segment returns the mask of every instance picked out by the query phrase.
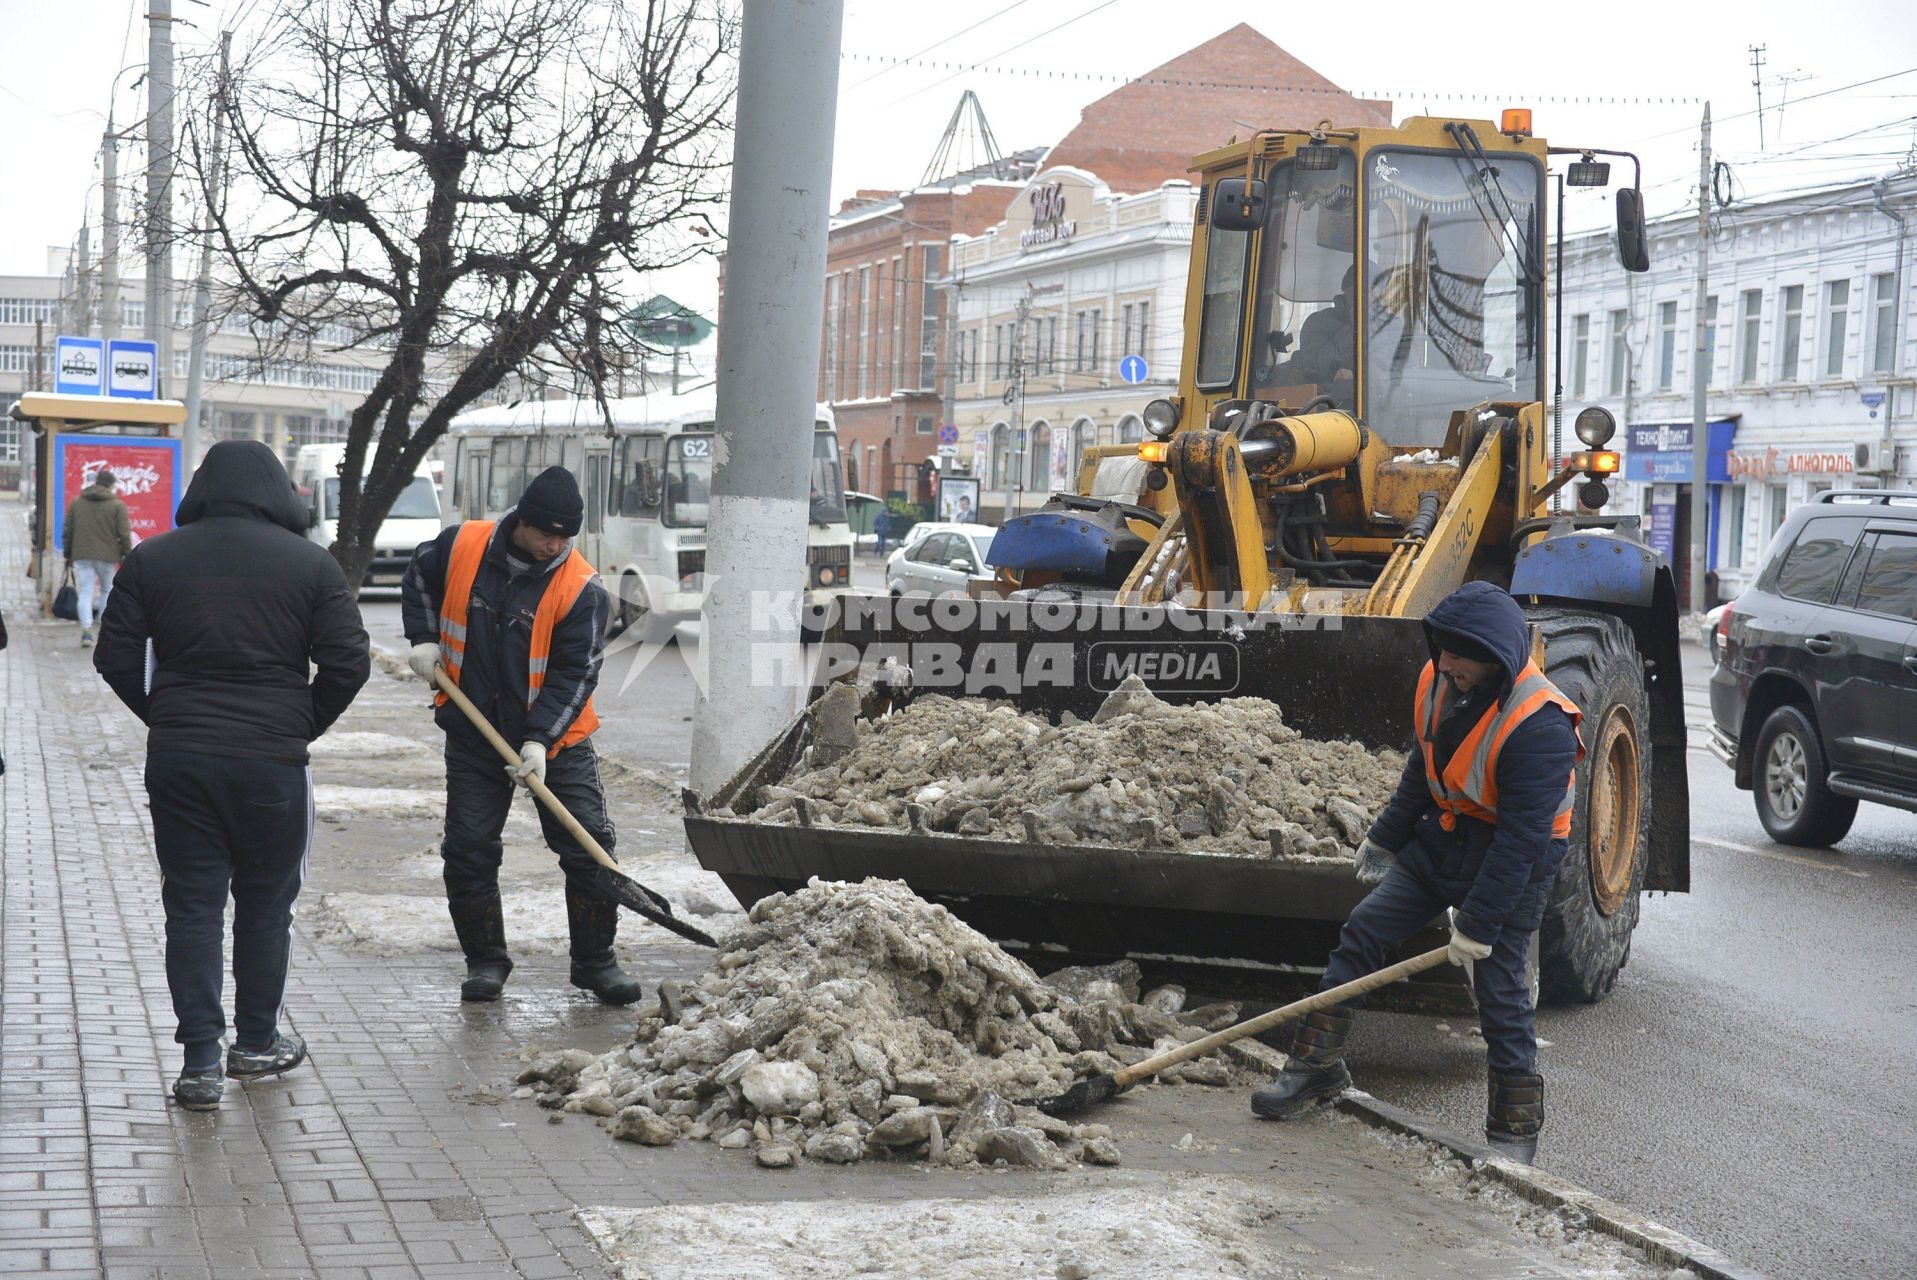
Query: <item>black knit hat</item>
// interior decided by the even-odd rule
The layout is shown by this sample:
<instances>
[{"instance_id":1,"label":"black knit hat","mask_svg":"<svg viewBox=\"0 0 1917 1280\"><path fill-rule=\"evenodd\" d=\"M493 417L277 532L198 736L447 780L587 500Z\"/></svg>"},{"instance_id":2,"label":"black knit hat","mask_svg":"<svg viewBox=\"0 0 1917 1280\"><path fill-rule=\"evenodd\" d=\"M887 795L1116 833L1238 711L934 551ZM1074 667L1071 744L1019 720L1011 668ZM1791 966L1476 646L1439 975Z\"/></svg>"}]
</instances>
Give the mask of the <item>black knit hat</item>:
<instances>
[{"instance_id":1,"label":"black knit hat","mask_svg":"<svg viewBox=\"0 0 1917 1280\"><path fill-rule=\"evenodd\" d=\"M577 536L583 521L584 503L576 480L570 471L560 466L552 466L542 472L529 483L515 508L518 521L543 532L570 537Z\"/></svg>"},{"instance_id":2,"label":"black knit hat","mask_svg":"<svg viewBox=\"0 0 1917 1280\"><path fill-rule=\"evenodd\" d=\"M1466 634L1431 626L1427 623L1431 641L1437 649L1468 660L1502 666L1495 653L1484 643Z\"/></svg>"}]
</instances>

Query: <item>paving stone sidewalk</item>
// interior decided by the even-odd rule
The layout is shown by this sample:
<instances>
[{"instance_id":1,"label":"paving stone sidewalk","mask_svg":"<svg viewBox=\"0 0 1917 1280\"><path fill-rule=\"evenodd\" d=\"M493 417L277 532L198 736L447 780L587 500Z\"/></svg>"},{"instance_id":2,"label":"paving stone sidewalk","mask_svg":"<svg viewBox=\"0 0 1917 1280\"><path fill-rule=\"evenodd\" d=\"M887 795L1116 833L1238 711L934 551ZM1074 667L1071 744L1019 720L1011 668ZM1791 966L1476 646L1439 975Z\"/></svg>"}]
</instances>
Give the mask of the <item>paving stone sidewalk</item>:
<instances>
[{"instance_id":1,"label":"paving stone sidewalk","mask_svg":"<svg viewBox=\"0 0 1917 1280\"><path fill-rule=\"evenodd\" d=\"M0 1274L124 1277L600 1277L608 1265L576 1221L576 1208L815 1199L880 1203L934 1196L987 1197L1106 1186L1168 1186L1196 1176L1279 1182L1299 1207L1271 1227L1286 1247L1321 1255L1326 1268L1275 1273L1442 1277L1583 1276L1513 1223L1509 1205L1472 1195L1435 1199L1426 1155L1389 1148L1360 1125L1334 1119L1280 1126L1249 1124L1241 1090L1146 1089L1109 1109L1127 1157L1125 1169L1056 1175L957 1172L878 1163L767 1174L741 1155L700 1143L653 1150L611 1140L586 1116L552 1114L509 1096L521 1046L571 1044L600 1051L625 1038L632 1016L567 990L563 956L524 957L504 1003L463 1007L454 996L458 958L444 951L384 956L327 943L304 917L297 927L286 1023L309 1041L311 1064L277 1080L230 1086L222 1110L201 1115L174 1108L167 1090L180 1062L163 968L164 927L142 783L143 731L99 683L72 625L39 619L28 597L21 508L0 505L0 595L13 643L0 657L0 736L6 760L0 852ZM706 953L671 943L623 947L625 962L652 980L695 973ZM313 862L326 860L351 833L324 829Z\"/></svg>"}]
</instances>

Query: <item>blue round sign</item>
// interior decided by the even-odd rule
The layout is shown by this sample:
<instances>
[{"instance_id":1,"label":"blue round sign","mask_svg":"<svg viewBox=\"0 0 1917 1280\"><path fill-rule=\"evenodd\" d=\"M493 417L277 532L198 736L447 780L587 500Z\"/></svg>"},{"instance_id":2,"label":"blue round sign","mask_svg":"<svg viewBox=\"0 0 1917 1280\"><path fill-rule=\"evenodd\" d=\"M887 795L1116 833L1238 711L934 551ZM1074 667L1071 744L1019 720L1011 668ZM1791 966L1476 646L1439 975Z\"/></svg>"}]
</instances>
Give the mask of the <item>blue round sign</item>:
<instances>
[{"instance_id":1,"label":"blue round sign","mask_svg":"<svg viewBox=\"0 0 1917 1280\"><path fill-rule=\"evenodd\" d=\"M1119 375L1126 384L1139 384L1146 380L1148 369L1145 359L1137 355L1128 355L1122 359L1119 365Z\"/></svg>"},{"instance_id":2,"label":"blue round sign","mask_svg":"<svg viewBox=\"0 0 1917 1280\"><path fill-rule=\"evenodd\" d=\"M959 434L955 425L947 424L940 427L937 438L940 445L955 445L958 441Z\"/></svg>"}]
</instances>

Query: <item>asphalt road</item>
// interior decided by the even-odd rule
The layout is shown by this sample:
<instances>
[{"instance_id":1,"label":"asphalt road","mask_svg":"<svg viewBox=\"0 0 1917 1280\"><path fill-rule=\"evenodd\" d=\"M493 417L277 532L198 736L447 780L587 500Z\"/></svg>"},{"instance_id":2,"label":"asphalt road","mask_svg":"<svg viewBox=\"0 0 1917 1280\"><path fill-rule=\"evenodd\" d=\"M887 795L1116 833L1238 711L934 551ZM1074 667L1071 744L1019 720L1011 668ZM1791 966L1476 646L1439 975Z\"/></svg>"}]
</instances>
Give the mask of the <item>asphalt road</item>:
<instances>
[{"instance_id":1,"label":"asphalt road","mask_svg":"<svg viewBox=\"0 0 1917 1280\"><path fill-rule=\"evenodd\" d=\"M1791 849L1771 843L1727 769L1706 751L1708 659L1700 648L1685 647L1693 825L1692 893L1647 897L1628 966L1611 996L1598 1005L1544 1010L1539 1017L1548 1120L1538 1164L1704 1241L1779 1280L1917 1276L1917 838L1917 816L1865 804L1850 835L1832 852ZM1470 1020L1373 1013L1360 1019L1350 1054L1356 1082L1375 1095L1473 1134L1481 1128L1485 1101L1482 1042L1469 1032ZM690 751L693 680L679 645L645 658L615 644L601 681L602 741L607 751L682 776ZM396 604L365 602L375 640L402 647ZM696 646L697 626L681 628L681 645Z\"/></svg>"}]
</instances>

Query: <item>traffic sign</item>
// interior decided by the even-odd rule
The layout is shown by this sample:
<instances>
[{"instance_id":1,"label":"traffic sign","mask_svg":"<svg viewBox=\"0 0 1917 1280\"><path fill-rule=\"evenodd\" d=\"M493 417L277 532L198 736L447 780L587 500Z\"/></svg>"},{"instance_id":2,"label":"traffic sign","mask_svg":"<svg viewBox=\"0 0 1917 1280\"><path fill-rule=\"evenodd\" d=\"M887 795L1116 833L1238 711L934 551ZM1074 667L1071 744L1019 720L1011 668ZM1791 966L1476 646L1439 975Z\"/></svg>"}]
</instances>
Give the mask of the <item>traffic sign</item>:
<instances>
[{"instance_id":1,"label":"traffic sign","mask_svg":"<svg viewBox=\"0 0 1917 1280\"><path fill-rule=\"evenodd\" d=\"M111 396L152 400L156 398L158 385L157 344L150 341L116 339L108 344L106 376L106 393Z\"/></svg>"},{"instance_id":2,"label":"traffic sign","mask_svg":"<svg viewBox=\"0 0 1917 1280\"><path fill-rule=\"evenodd\" d=\"M1860 400L1870 411L1869 415L1873 420L1877 415L1877 411L1886 400L1886 393L1882 391L1860 393Z\"/></svg>"},{"instance_id":3,"label":"traffic sign","mask_svg":"<svg viewBox=\"0 0 1917 1280\"><path fill-rule=\"evenodd\" d=\"M1119 365L1119 374L1124 383L1136 385L1144 382L1148 374L1148 367L1146 361L1138 355L1128 355L1122 359Z\"/></svg>"},{"instance_id":4,"label":"traffic sign","mask_svg":"<svg viewBox=\"0 0 1917 1280\"><path fill-rule=\"evenodd\" d=\"M959 435L957 427L948 423L939 428L937 439L941 446L957 445Z\"/></svg>"},{"instance_id":5,"label":"traffic sign","mask_svg":"<svg viewBox=\"0 0 1917 1280\"><path fill-rule=\"evenodd\" d=\"M68 336L58 336L55 345L55 389L58 394L101 395L103 390L103 368L105 361L105 344L99 339Z\"/></svg>"}]
</instances>

